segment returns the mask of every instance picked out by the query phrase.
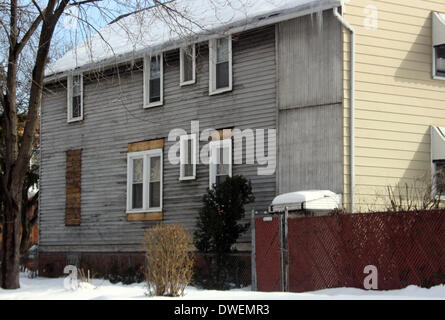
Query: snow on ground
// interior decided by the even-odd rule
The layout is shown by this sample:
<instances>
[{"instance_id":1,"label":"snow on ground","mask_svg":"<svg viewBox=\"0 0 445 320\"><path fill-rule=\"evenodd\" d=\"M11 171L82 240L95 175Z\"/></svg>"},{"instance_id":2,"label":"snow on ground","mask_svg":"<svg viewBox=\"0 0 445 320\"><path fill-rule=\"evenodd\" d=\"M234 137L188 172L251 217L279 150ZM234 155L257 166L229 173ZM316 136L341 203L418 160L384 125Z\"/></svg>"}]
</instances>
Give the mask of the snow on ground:
<instances>
[{"instance_id":1,"label":"snow on ground","mask_svg":"<svg viewBox=\"0 0 445 320\"><path fill-rule=\"evenodd\" d=\"M150 297L145 296L146 289L144 284L135 284L131 285L113 284L106 280L93 279L91 284L82 283L79 289L72 291L64 288L64 278L39 278L29 279L25 274L21 274L21 288L17 290L6 290L0 289L0 300L18 300L22 299L49 300L129 300L152 299L175 299L198 300L321 300L330 300L334 299L345 300L379 299L388 300L436 299L445 300L445 285L441 285L428 289L411 286L400 290L380 291L369 291L352 288L338 288L302 293L289 293L275 292L271 293L261 292L253 292L248 289L236 289L228 291L203 290L192 287L187 287L184 298Z\"/></svg>"}]
</instances>

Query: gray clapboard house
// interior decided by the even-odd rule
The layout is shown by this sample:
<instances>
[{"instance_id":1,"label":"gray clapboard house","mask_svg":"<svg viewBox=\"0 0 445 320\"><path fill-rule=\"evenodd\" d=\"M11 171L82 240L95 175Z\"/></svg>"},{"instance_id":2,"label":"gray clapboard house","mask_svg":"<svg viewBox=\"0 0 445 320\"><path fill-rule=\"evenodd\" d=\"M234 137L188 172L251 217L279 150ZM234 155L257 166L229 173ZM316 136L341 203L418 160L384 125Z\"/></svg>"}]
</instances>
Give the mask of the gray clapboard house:
<instances>
[{"instance_id":1,"label":"gray clapboard house","mask_svg":"<svg viewBox=\"0 0 445 320\"><path fill-rule=\"evenodd\" d=\"M333 13L333 8L341 7L341 1L301 1L281 1L285 6L252 13L249 19L244 18L191 38L166 42L156 46L146 47L109 58L100 57L97 61L76 60L76 64L69 65L65 56L47 71L41 114L41 154L39 244L41 269L86 254L104 257L111 254L129 256L141 253L144 230L157 223L180 223L193 232L203 196L208 188L226 175L243 175L251 180L256 200L247 210L265 211L273 198L279 193L311 189L329 189L341 195L343 188L342 26ZM254 130L257 150L259 141L256 129L264 129L266 154L276 131L276 152L268 155L269 165L256 157L254 163L247 163L245 154L254 147L242 144L243 155L241 163L234 160L235 149L232 134L236 130ZM230 160L222 164L202 163L200 152L207 145L212 159L222 154ZM240 240L239 251L249 251L249 233ZM202 131L207 128L215 129L221 135L202 139ZM268 165L277 166L272 172L260 175L258 169ZM130 21L131 15L114 22L108 28ZM173 128L182 133L169 140ZM179 161L171 161L172 153Z\"/></svg>"}]
</instances>

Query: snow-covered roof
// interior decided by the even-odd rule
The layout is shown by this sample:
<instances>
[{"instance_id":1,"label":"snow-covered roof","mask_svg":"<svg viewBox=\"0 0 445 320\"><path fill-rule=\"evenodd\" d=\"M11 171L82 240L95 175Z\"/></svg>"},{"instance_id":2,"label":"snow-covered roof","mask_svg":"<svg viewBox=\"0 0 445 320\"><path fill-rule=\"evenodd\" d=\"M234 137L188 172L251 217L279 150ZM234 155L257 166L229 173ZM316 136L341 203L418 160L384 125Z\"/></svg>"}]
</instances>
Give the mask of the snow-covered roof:
<instances>
[{"instance_id":1,"label":"snow-covered roof","mask_svg":"<svg viewBox=\"0 0 445 320\"><path fill-rule=\"evenodd\" d=\"M269 212L284 212L286 208L290 211L306 209L309 210L333 210L337 208L341 208L342 204L341 195L328 190L303 190L301 191L291 192L278 195L274 198L270 207L269 208Z\"/></svg>"},{"instance_id":2,"label":"snow-covered roof","mask_svg":"<svg viewBox=\"0 0 445 320\"><path fill-rule=\"evenodd\" d=\"M334 192L327 190L306 190L304 191L300 191L287 193L276 196L272 201L272 205L276 205L293 204L306 202L321 199L326 197L330 197L337 196Z\"/></svg>"},{"instance_id":3,"label":"snow-covered roof","mask_svg":"<svg viewBox=\"0 0 445 320\"><path fill-rule=\"evenodd\" d=\"M154 8L140 11L121 18L105 27L76 47L69 51L61 58L47 68L46 77L56 78L61 77L74 70L86 70L142 57L147 54L179 47L187 42L203 41L219 34L228 34L282 21L295 17L310 14L342 5L346 0L235 0L231 1L213 0L175 0L169 4L184 17L175 16L175 21L161 10Z\"/></svg>"}]
</instances>

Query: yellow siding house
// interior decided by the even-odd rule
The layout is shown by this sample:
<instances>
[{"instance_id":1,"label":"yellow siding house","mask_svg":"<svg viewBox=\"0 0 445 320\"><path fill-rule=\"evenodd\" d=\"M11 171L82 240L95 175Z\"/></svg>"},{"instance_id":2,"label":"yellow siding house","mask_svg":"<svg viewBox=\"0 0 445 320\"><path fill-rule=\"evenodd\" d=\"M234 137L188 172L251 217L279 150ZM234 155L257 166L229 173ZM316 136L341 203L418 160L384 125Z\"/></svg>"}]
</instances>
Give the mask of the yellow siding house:
<instances>
[{"instance_id":1,"label":"yellow siding house","mask_svg":"<svg viewBox=\"0 0 445 320\"><path fill-rule=\"evenodd\" d=\"M408 183L437 169L445 161L444 149L445 115L445 0L350 0L339 13L339 19L344 19L344 62L343 66L344 98L344 199L345 207L351 209L351 197L353 197L354 208L356 212L382 208L385 191L386 186ZM353 130L351 130L351 100L353 109ZM351 141L354 147L351 151Z\"/></svg>"}]
</instances>

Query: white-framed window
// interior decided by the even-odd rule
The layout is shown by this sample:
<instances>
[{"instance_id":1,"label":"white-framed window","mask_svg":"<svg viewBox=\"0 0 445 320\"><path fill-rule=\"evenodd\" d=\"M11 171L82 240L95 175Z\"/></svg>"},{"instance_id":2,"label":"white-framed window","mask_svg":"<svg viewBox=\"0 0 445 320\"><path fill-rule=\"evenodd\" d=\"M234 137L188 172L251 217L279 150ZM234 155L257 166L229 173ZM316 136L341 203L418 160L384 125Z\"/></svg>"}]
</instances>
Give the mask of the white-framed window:
<instances>
[{"instance_id":1,"label":"white-framed window","mask_svg":"<svg viewBox=\"0 0 445 320\"><path fill-rule=\"evenodd\" d=\"M71 122L83 120L83 78L82 74L72 74L67 77L67 121Z\"/></svg>"},{"instance_id":2,"label":"white-framed window","mask_svg":"<svg viewBox=\"0 0 445 320\"><path fill-rule=\"evenodd\" d=\"M438 45L433 48L433 52L434 56L433 59L433 63L434 77L442 79L445 79L445 45Z\"/></svg>"},{"instance_id":3,"label":"white-framed window","mask_svg":"<svg viewBox=\"0 0 445 320\"><path fill-rule=\"evenodd\" d=\"M231 36L222 38L209 40L209 43L209 94L211 95L233 90L232 89L232 40Z\"/></svg>"},{"instance_id":4,"label":"white-framed window","mask_svg":"<svg viewBox=\"0 0 445 320\"><path fill-rule=\"evenodd\" d=\"M443 160L437 160L433 162L433 193L436 197L440 197L440 200L445 200L445 159Z\"/></svg>"},{"instance_id":5,"label":"white-framed window","mask_svg":"<svg viewBox=\"0 0 445 320\"><path fill-rule=\"evenodd\" d=\"M445 200L445 127L435 126L430 126L431 145L430 143L431 151L431 164L432 186L432 196L436 197L440 196L440 200Z\"/></svg>"},{"instance_id":6,"label":"white-framed window","mask_svg":"<svg viewBox=\"0 0 445 320\"><path fill-rule=\"evenodd\" d=\"M184 48L180 48L180 85L182 86L194 84L196 81L196 49L194 44Z\"/></svg>"},{"instance_id":7,"label":"white-framed window","mask_svg":"<svg viewBox=\"0 0 445 320\"><path fill-rule=\"evenodd\" d=\"M163 104L163 53L157 55L151 56L146 56L144 59L144 108L159 106Z\"/></svg>"},{"instance_id":8,"label":"white-framed window","mask_svg":"<svg viewBox=\"0 0 445 320\"><path fill-rule=\"evenodd\" d=\"M222 182L228 177L232 176L232 139L225 139L223 140L211 141L209 147L210 151L209 172L209 186L211 189L215 185L217 185Z\"/></svg>"},{"instance_id":9,"label":"white-framed window","mask_svg":"<svg viewBox=\"0 0 445 320\"><path fill-rule=\"evenodd\" d=\"M432 12L432 44L433 60L432 64L433 66L432 70L434 79L445 80L445 13L436 12Z\"/></svg>"},{"instance_id":10,"label":"white-framed window","mask_svg":"<svg viewBox=\"0 0 445 320\"><path fill-rule=\"evenodd\" d=\"M180 137L180 180L192 180L196 178L197 148L197 138L195 134L185 135Z\"/></svg>"},{"instance_id":11,"label":"white-framed window","mask_svg":"<svg viewBox=\"0 0 445 320\"><path fill-rule=\"evenodd\" d=\"M163 160L162 149L155 149L145 151L128 153L127 158L127 213L150 212L155 212L162 211L163 168Z\"/></svg>"}]
</instances>

